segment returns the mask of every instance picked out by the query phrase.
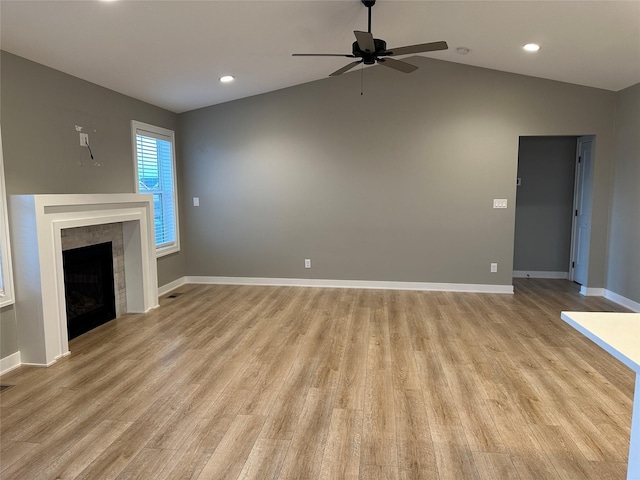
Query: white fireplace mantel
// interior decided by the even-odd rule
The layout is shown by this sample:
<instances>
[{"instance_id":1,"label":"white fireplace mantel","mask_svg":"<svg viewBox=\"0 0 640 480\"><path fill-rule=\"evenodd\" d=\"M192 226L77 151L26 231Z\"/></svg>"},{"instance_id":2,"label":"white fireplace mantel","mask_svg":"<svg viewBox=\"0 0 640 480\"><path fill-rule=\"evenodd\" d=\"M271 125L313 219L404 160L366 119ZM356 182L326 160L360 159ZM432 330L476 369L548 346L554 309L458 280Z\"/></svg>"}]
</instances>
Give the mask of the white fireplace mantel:
<instances>
[{"instance_id":1,"label":"white fireplace mantel","mask_svg":"<svg viewBox=\"0 0 640 480\"><path fill-rule=\"evenodd\" d=\"M158 306L157 266L155 253L153 203L151 195L135 194L78 194L74 195L12 195L9 200L14 268L18 340L22 364L41 365L51 365L59 358L69 353L65 301L61 233L62 229L112 223L123 223L127 311L131 313L145 312Z\"/></svg>"}]
</instances>

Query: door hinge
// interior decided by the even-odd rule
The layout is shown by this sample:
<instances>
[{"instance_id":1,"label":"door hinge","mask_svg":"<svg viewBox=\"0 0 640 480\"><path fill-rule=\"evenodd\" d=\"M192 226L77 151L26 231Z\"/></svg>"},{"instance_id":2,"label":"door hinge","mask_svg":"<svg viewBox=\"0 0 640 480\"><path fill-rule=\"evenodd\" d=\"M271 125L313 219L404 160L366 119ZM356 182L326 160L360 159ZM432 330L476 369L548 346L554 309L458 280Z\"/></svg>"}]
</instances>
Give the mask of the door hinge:
<instances>
[{"instance_id":1,"label":"door hinge","mask_svg":"<svg viewBox=\"0 0 640 480\"><path fill-rule=\"evenodd\" d=\"M578 159L578 163L581 163L581 156L579 156Z\"/></svg>"},{"instance_id":2,"label":"door hinge","mask_svg":"<svg viewBox=\"0 0 640 480\"><path fill-rule=\"evenodd\" d=\"M575 268L575 262L572 262L572 268Z\"/></svg>"},{"instance_id":3,"label":"door hinge","mask_svg":"<svg viewBox=\"0 0 640 480\"><path fill-rule=\"evenodd\" d=\"M576 218L578 215L578 211L576 208L575 213Z\"/></svg>"}]
</instances>

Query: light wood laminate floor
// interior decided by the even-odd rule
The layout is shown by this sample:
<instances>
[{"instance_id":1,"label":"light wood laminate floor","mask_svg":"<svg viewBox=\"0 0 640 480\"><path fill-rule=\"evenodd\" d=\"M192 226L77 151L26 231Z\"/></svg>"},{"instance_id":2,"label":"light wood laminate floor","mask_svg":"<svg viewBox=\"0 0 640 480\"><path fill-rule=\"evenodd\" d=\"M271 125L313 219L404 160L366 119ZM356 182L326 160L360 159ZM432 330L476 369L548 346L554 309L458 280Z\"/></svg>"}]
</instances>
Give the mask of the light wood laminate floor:
<instances>
[{"instance_id":1,"label":"light wood laminate floor","mask_svg":"<svg viewBox=\"0 0 640 480\"><path fill-rule=\"evenodd\" d=\"M328 479L543 479L625 479L634 381L632 372L559 319L561 310L625 311L602 298L579 296L577 286L564 280L515 280L515 295L281 287L187 285L177 289L177 298L162 297L160 308L143 315L126 315L70 342L72 354L49 368L22 367L2 377L2 384L15 385L1 394L0 479Z\"/></svg>"}]
</instances>

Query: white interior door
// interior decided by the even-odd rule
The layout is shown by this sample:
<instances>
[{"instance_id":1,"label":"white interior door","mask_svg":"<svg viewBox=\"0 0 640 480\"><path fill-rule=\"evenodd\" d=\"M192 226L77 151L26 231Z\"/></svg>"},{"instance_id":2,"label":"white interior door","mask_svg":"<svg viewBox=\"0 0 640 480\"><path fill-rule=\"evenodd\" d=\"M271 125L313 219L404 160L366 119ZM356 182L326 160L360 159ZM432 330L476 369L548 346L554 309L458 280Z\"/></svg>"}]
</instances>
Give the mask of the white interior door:
<instances>
[{"instance_id":1,"label":"white interior door","mask_svg":"<svg viewBox=\"0 0 640 480\"><path fill-rule=\"evenodd\" d=\"M574 202L575 208L575 215L573 225L573 233L571 275L572 280L582 285L586 285L587 281L589 261L590 231L593 187L592 183L593 157L593 137L579 137L577 148L576 178Z\"/></svg>"}]
</instances>

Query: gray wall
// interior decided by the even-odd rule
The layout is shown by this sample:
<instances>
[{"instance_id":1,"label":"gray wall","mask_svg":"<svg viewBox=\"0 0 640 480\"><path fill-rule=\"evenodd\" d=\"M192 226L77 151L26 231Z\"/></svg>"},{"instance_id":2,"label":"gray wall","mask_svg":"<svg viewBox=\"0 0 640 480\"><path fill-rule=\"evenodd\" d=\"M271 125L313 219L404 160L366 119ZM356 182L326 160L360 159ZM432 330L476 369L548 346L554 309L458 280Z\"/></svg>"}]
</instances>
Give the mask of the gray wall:
<instances>
[{"instance_id":1,"label":"gray wall","mask_svg":"<svg viewBox=\"0 0 640 480\"><path fill-rule=\"evenodd\" d=\"M640 303L640 83L617 93L616 125L616 153L615 172L613 184L612 209L610 229L607 289L624 297Z\"/></svg>"},{"instance_id":2,"label":"gray wall","mask_svg":"<svg viewBox=\"0 0 640 480\"><path fill-rule=\"evenodd\" d=\"M18 346L17 327L15 315L15 309L11 306L0 309L0 359L15 353L19 350Z\"/></svg>"},{"instance_id":3,"label":"gray wall","mask_svg":"<svg viewBox=\"0 0 640 480\"><path fill-rule=\"evenodd\" d=\"M409 59L421 68L408 76L379 66L364 70L364 96L360 95L360 71L179 115L184 177L183 199L186 227L187 275L206 275L441 282L510 285L513 266L515 183L519 136L597 134L589 287L604 287L610 187L614 148L615 93L611 92L417 57ZM492 198L508 198L510 209L492 210ZM498 274L489 273L490 262L499 262ZM312 258L312 270L303 269L303 258ZM200 196L200 207L190 206L192 196Z\"/></svg>"},{"instance_id":4,"label":"gray wall","mask_svg":"<svg viewBox=\"0 0 640 480\"><path fill-rule=\"evenodd\" d=\"M518 165L518 176L522 181L522 185L517 188L514 251L514 271L547 272L568 272L570 259L576 148L577 137L557 137L522 137L519 144Z\"/></svg>"},{"instance_id":5,"label":"gray wall","mask_svg":"<svg viewBox=\"0 0 640 480\"><path fill-rule=\"evenodd\" d=\"M135 191L131 133L131 120L137 120L174 130L178 129L176 114L2 51L1 56L1 84L2 108L1 115L6 186L8 194L77 193L126 193ZM158 259L159 286L184 276L184 255L178 254ZM96 160L102 166L94 167L86 148L80 146L75 124L83 126L85 131L89 130L90 144ZM180 183L180 168L177 176Z\"/></svg>"},{"instance_id":6,"label":"gray wall","mask_svg":"<svg viewBox=\"0 0 640 480\"><path fill-rule=\"evenodd\" d=\"M177 130L176 114L2 51L0 59L0 84L2 137L7 194L72 193L122 193L135 191L131 136L131 119ZM13 308L1 311L0 333L2 337L0 359L19 350L15 336L15 316ZM158 259L159 286L184 276L184 252ZM82 125L90 135L90 142L95 158L103 166L93 167L86 148L80 146L75 125ZM180 184L180 170L178 166L178 180Z\"/></svg>"}]
</instances>

